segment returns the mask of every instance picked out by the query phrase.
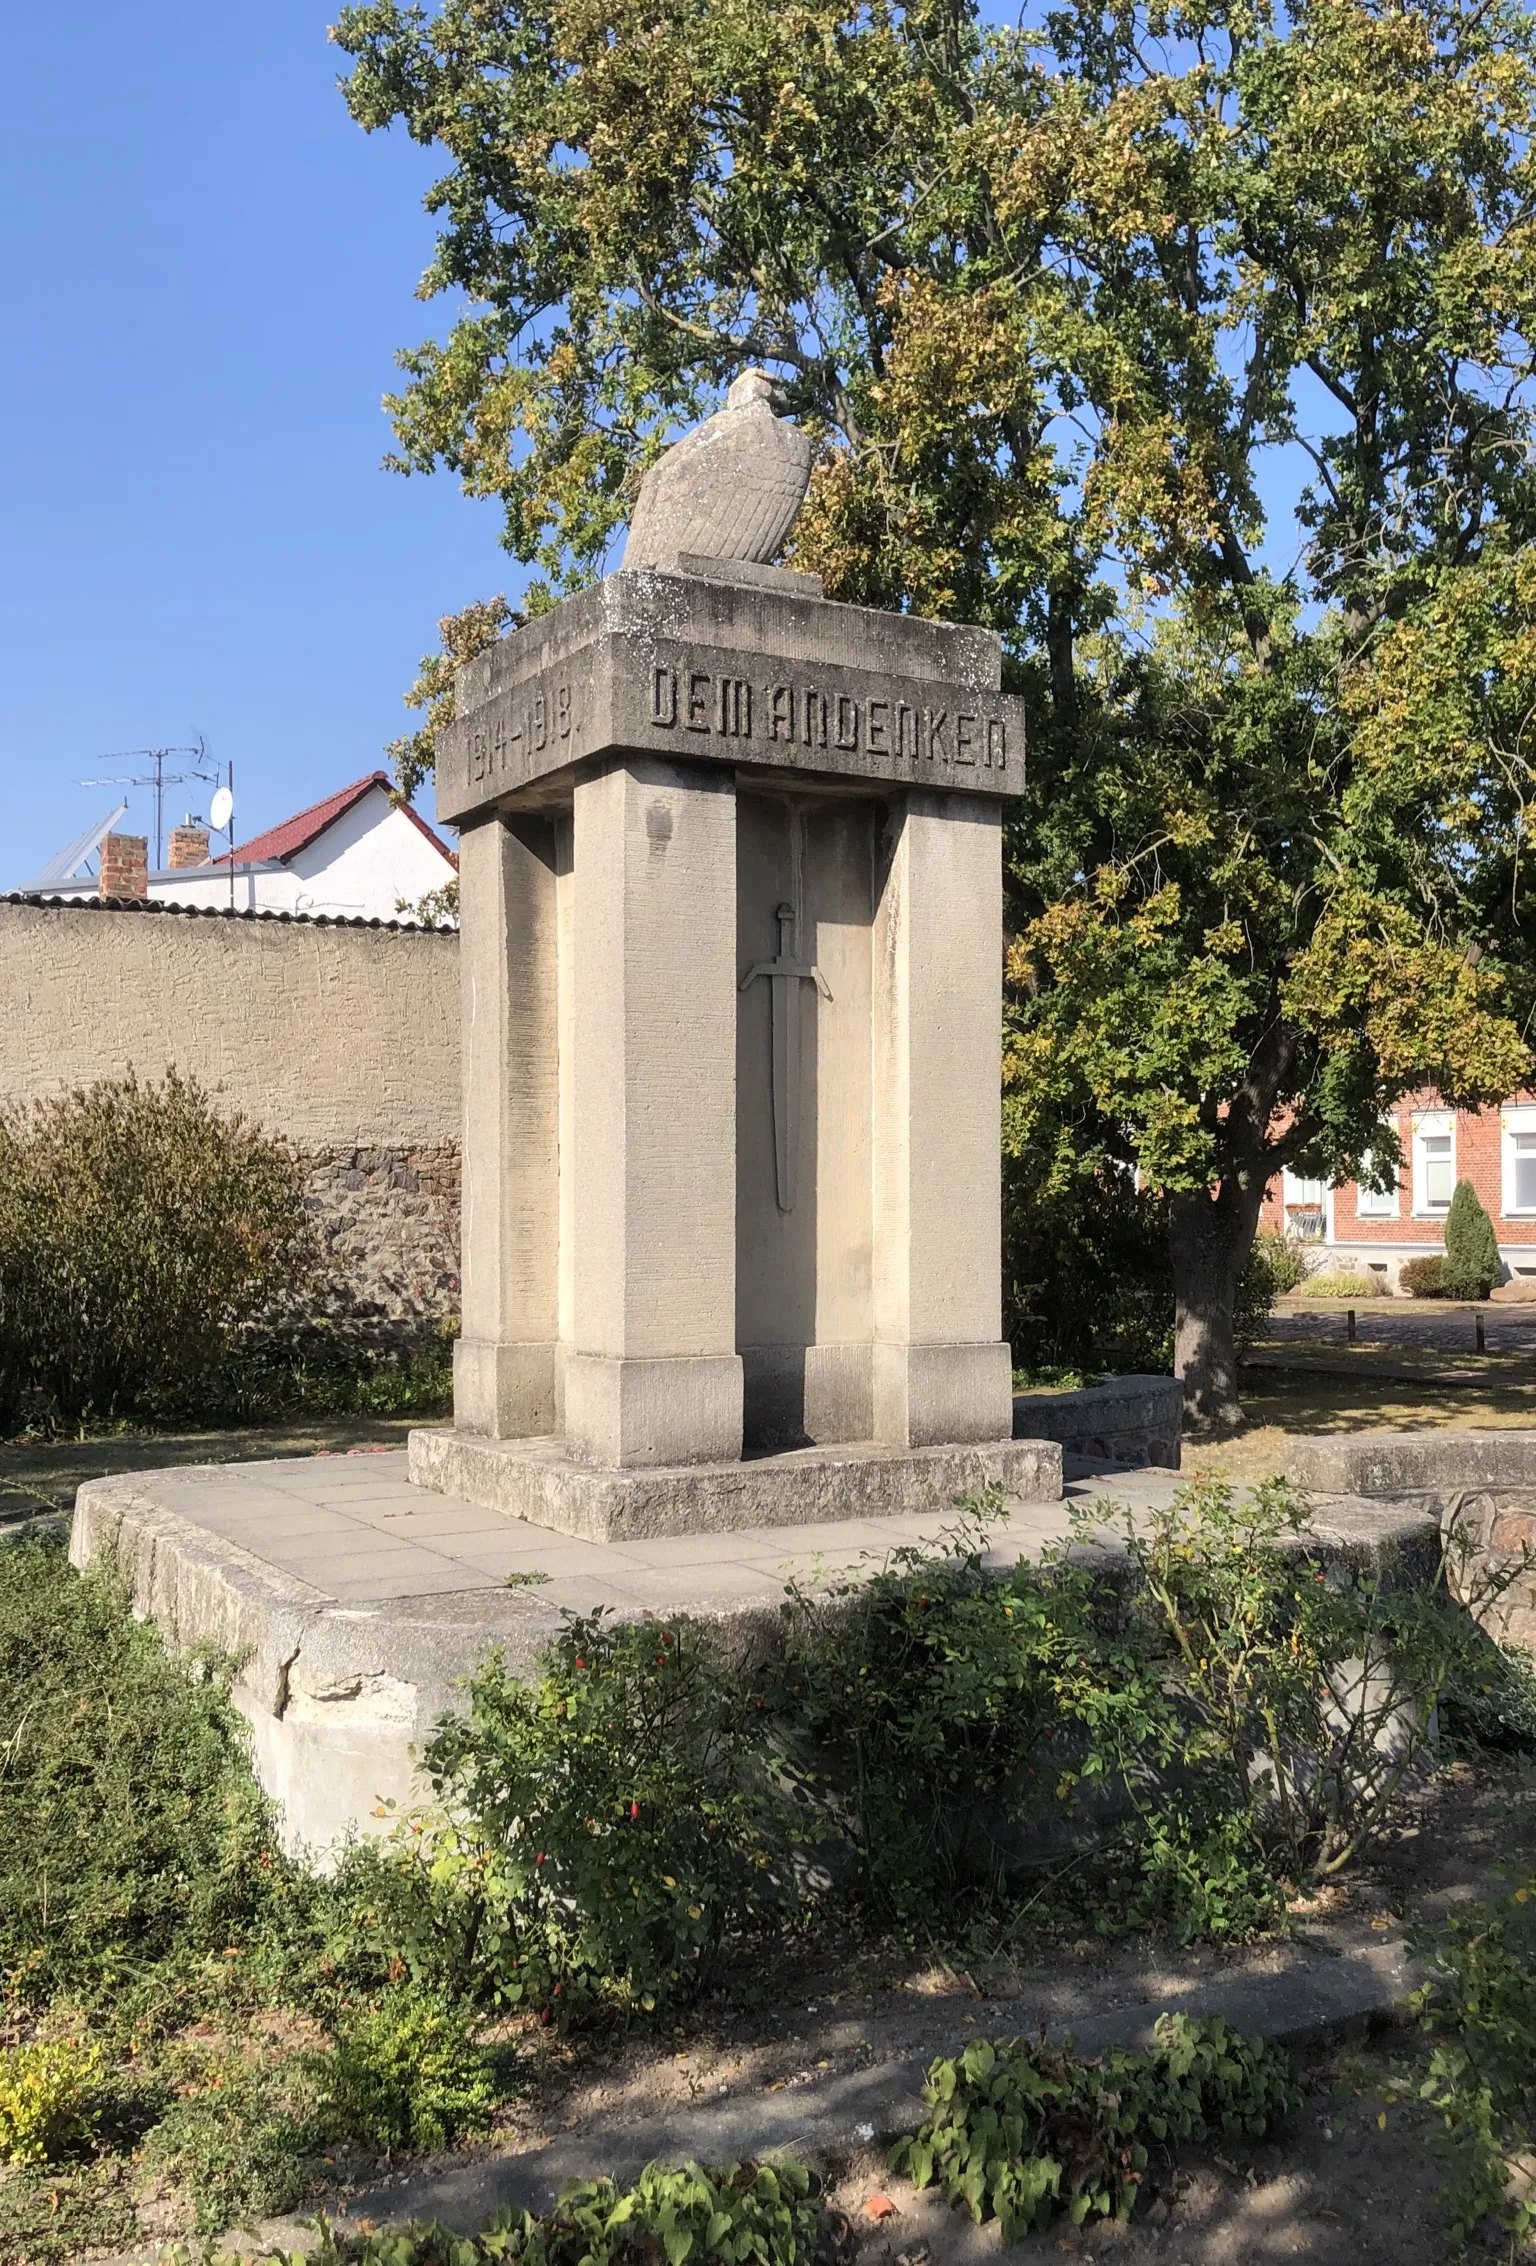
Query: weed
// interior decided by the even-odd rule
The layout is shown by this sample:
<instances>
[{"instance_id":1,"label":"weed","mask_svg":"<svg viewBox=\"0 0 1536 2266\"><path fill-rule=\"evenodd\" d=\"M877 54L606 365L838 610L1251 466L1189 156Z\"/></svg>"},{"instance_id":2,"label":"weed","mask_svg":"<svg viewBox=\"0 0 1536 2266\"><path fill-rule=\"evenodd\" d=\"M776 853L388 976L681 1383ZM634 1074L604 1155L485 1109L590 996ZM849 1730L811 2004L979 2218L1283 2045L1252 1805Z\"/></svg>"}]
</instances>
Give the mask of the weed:
<instances>
[{"instance_id":1,"label":"weed","mask_svg":"<svg viewBox=\"0 0 1536 2266\"><path fill-rule=\"evenodd\" d=\"M294 2101L295 2080L302 2084L302 2069L276 2069L258 2060L232 2053L201 2059L181 2085L178 2096L146 2138L142 2157L147 2172L173 2183L188 2197L198 2231L209 2234L290 2209L309 2185L308 2161L318 2151L320 2132L310 2103Z\"/></svg>"},{"instance_id":2,"label":"weed","mask_svg":"<svg viewBox=\"0 0 1536 2266\"><path fill-rule=\"evenodd\" d=\"M1425 2028L1450 2032L1434 2049L1420 2095L1440 2111L1448 2175L1442 2198L1451 2208L1455 2243L1464 2248L1484 2216L1491 2216L1520 2243L1536 2230L1536 2113L1536 1880L1528 1880L1492 1907L1476 1904L1454 1908L1441 1928L1409 1931L1410 1946L1433 1964L1431 1979L1414 1997L1415 2010Z\"/></svg>"},{"instance_id":3,"label":"weed","mask_svg":"<svg viewBox=\"0 0 1536 2266\"><path fill-rule=\"evenodd\" d=\"M318 2113L329 2136L339 2141L392 2151L442 2149L463 2135L484 2130L497 2097L488 2054L474 2043L474 2017L465 2009L411 1984L384 1991L376 2002L348 2012L338 2024L332 2050L307 2057L318 2092Z\"/></svg>"},{"instance_id":4,"label":"weed","mask_svg":"<svg viewBox=\"0 0 1536 2266\"><path fill-rule=\"evenodd\" d=\"M1064 2213L1078 2226L1091 2217L1129 2217L1147 2162L1147 2141L1201 2140L1210 2132L1261 2134L1297 2107L1300 2097L1289 2057L1262 2041L1247 2039L1222 2023L1166 2014L1157 2021L1153 2048L1146 2054L1117 2053L1087 2063L1042 2038L1001 2045L978 2039L959 2059L934 2062L924 2088L929 2114L915 2135L897 2144L889 2160L920 2188L937 2181L951 2205L963 2205L975 2221L996 2216L1006 2243Z\"/></svg>"}]
</instances>

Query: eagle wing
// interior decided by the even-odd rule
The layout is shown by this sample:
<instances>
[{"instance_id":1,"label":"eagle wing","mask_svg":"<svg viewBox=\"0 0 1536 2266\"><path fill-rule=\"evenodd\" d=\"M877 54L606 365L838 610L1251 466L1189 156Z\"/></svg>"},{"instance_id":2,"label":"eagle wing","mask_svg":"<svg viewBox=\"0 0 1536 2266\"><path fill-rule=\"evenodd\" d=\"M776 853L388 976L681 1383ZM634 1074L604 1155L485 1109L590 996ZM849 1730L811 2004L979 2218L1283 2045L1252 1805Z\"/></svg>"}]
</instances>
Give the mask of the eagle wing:
<instances>
[{"instance_id":1,"label":"eagle wing","mask_svg":"<svg viewBox=\"0 0 1536 2266\"><path fill-rule=\"evenodd\" d=\"M721 559L769 564L781 551L808 490L812 452L810 438L763 403L720 410L668 449L643 477L623 556L625 570L659 566L683 552Z\"/></svg>"}]
</instances>

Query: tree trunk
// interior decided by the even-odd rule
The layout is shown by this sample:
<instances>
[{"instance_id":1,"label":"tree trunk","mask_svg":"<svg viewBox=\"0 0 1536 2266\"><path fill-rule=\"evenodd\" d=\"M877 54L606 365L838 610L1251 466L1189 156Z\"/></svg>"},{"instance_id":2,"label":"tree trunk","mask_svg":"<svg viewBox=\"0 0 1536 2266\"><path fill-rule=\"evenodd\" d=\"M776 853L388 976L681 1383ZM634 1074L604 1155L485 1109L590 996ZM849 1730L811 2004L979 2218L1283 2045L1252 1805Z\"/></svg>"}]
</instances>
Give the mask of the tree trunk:
<instances>
[{"instance_id":1,"label":"tree trunk","mask_svg":"<svg viewBox=\"0 0 1536 2266\"><path fill-rule=\"evenodd\" d=\"M1252 1247L1263 1193L1262 1181L1251 1191L1229 1180L1214 1195L1205 1191L1172 1195L1169 1201L1169 1243L1175 1291L1175 1371L1184 1387L1185 1425L1197 1435L1233 1429L1241 1419L1237 1385L1235 1307L1238 1285Z\"/></svg>"}]
</instances>

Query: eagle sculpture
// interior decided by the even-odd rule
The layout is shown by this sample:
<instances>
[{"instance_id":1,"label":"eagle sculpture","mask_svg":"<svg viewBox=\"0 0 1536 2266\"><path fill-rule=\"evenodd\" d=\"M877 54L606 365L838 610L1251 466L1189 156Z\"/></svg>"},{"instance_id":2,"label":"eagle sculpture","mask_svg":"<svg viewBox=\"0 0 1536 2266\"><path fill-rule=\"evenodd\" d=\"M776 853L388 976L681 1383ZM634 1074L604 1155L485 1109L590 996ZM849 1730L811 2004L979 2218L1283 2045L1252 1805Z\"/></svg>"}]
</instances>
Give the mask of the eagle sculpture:
<instances>
[{"instance_id":1,"label":"eagle sculpture","mask_svg":"<svg viewBox=\"0 0 1536 2266\"><path fill-rule=\"evenodd\" d=\"M625 570L663 566L686 552L708 558L766 564L779 556L807 493L813 449L809 436L774 412L778 389L767 372L746 369L730 386L724 406L666 450L642 479L623 558Z\"/></svg>"}]
</instances>

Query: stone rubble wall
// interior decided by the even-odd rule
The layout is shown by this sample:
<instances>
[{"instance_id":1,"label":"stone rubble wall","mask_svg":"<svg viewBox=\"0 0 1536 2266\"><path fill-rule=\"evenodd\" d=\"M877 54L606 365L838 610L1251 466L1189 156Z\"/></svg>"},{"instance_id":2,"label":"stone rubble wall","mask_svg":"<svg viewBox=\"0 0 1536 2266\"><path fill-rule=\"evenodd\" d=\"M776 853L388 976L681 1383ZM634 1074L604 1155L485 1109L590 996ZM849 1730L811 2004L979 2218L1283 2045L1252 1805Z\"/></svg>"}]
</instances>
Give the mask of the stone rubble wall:
<instances>
[{"instance_id":1,"label":"stone rubble wall","mask_svg":"<svg viewBox=\"0 0 1536 2266\"><path fill-rule=\"evenodd\" d=\"M324 1254L332 1290L331 1311L348 1318L377 1318L393 1322L458 1319L460 1287L460 1150L455 1141L424 1147L330 1147L307 1153L306 1199Z\"/></svg>"}]
</instances>

